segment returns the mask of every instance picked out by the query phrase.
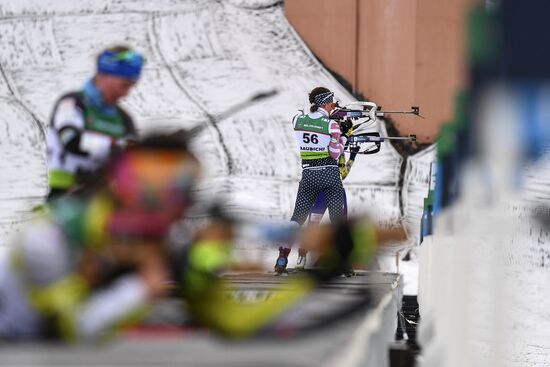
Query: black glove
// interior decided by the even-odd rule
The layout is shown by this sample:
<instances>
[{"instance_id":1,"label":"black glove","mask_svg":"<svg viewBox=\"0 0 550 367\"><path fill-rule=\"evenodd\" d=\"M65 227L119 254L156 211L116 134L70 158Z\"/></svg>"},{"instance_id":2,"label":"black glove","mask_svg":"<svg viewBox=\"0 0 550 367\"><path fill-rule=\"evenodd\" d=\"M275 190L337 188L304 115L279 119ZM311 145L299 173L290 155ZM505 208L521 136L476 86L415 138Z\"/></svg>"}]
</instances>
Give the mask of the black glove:
<instances>
[{"instance_id":1,"label":"black glove","mask_svg":"<svg viewBox=\"0 0 550 367\"><path fill-rule=\"evenodd\" d=\"M339 124L342 135L349 137L353 131L352 126L353 128L353 124L351 120L350 119L346 119L346 120L340 122Z\"/></svg>"},{"instance_id":2,"label":"black glove","mask_svg":"<svg viewBox=\"0 0 550 367\"><path fill-rule=\"evenodd\" d=\"M80 150L80 142L82 131L72 126L67 126L62 128L58 131L58 135L61 142L67 151L79 155L84 156L88 156L90 153Z\"/></svg>"}]
</instances>

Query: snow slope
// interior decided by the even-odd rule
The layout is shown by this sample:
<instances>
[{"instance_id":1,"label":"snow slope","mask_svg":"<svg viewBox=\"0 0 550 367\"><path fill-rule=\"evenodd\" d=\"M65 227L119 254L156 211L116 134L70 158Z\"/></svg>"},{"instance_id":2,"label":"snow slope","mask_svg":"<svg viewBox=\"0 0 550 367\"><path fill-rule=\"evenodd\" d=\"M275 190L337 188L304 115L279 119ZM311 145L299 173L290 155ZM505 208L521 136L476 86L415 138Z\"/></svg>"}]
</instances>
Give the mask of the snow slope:
<instances>
[{"instance_id":1,"label":"snow slope","mask_svg":"<svg viewBox=\"0 0 550 367\"><path fill-rule=\"evenodd\" d=\"M62 93L77 88L92 75L94 56L105 46L122 43L131 45L146 55L147 62L143 78L124 103L136 120L139 130L188 128L197 124L209 124L206 129L192 145L206 169L198 195L203 197L224 196L234 212L252 216L286 218L290 216L300 176L299 158L289 122L298 109L307 107L307 92L317 85L328 86L344 104L353 99L316 60L286 21L281 2L270 0L236 0L226 1L200 0L147 2L142 0L65 2L52 0L5 0L0 5L0 111L0 151L2 155L0 187L0 236L2 240L28 218L30 209L40 203L46 191L45 147L43 135L53 103ZM398 177L403 159L387 144L378 155L359 158L345 183L352 213L369 212L381 223L390 224L400 217ZM207 114L215 115L259 92L273 89L279 92L275 97L241 111L215 125L208 122ZM404 211L410 218L411 230L416 231L422 197L428 188L421 185L413 198L410 194Z\"/></svg>"}]
</instances>

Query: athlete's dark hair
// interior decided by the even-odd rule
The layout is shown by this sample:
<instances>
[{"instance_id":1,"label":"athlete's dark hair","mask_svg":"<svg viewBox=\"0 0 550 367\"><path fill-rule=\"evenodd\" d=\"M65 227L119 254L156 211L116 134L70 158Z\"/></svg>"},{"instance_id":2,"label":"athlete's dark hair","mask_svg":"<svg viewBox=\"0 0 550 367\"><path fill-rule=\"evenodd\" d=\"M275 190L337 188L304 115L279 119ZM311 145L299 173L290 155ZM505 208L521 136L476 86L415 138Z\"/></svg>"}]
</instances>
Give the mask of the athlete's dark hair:
<instances>
[{"instance_id":1,"label":"athlete's dark hair","mask_svg":"<svg viewBox=\"0 0 550 367\"><path fill-rule=\"evenodd\" d=\"M311 105L310 110L312 112L316 112L319 107L319 106L315 104L315 97L320 94L330 92L330 90L324 87L315 87L309 94L309 101Z\"/></svg>"}]
</instances>

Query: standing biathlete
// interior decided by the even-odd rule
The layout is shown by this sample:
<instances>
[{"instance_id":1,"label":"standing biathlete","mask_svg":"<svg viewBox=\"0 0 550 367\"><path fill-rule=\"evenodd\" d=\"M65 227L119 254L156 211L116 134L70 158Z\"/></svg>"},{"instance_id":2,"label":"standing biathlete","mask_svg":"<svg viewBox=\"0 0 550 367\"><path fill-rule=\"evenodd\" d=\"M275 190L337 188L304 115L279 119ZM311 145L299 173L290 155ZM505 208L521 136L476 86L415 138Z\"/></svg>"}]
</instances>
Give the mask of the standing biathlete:
<instances>
[{"instance_id":1,"label":"standing biathlete","mask_svg":"<svg viewBox=\"0 0 550 367\"><path fill-rule=\"evenodd\" d=\"M320 223L321 220L327 208L327 201L324 192L321 192L317 197L310 211L308 219L309 223ZM338 166L342 182L347 177L354 163L357 152L352 152L346 163L345 154L341 154L338 160ZM300 247L298 250L298 259L295 268L298 269L304 269L306 264L307 249ZM347 198L346 192L344 188L343 195L344 195L343 202L343 218L346 219L348 215ZM345 122L351 126L352 126L351 121Z\"/></svg>"},{"instance_id":2,"label":"standing biathlete","mask_svg":"<svg viewBox=\"0 0 550 367\"><path fill-rule=\"evenodd\" d=\"M295 136L299 145L302 164L302 177L299 186L294 211L290 220L300 226L305 222L316 199L322 192L325 196L331 223L339 222L344 216L344 191L338 167L338 159L343 153L347 137L352 131L351 126L342 132L338 123L330 118L330 113L336 106L334 99L334 93L323 87L316 87L309 94L309 100L311 104L310 113L296 116L293 121ZM276 273L281 274L286 271L290 250L290 245L279 247L279 254L275 266Z\"/></svg>"},{"instance_id":3,"label":"standing biathlete","mask_svg":"<svg viewBox=\"0 0 550 367\"><path fill-rule=\"evenodd\" d=\"M92 172L109 160L113 146L123 146L127 140L135 140L136 134L132 119L118 104L119 100L126 95L139 79L144 61L142 56L125 46L117 46L104 50L97 58L97 71L95 76L84 84L81 90L65 94L56 102L47 135L48 163L48 184L50 189L49 198L71 191L81 183L82 174Z\"/></svg>"}]
</instances>

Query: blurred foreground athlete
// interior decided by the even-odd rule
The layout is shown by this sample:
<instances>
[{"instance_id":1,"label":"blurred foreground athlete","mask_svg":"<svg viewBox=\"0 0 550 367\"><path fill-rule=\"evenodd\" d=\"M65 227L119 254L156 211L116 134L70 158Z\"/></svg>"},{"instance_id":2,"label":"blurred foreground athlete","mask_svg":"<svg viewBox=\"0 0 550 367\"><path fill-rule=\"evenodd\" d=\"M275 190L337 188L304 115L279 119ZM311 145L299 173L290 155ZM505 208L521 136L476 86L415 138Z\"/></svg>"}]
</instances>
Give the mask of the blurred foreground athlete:
<instances>
[{"instance_id":1,"label":"blurred foreground athlete","mask_svg":"<svg viewBox=\"0 0 550 367\"><path fill-rule=\"evenodd\" d=\"M226 275L230 273L232 265L231 252L238 223L231 219L226 215L213 215L209 224L197 233L195 241L180 254L173 256L174 279L176 280L178 294L184 299L193 318L201 324L229 338L241 338L251 336L270 329L277 330L277 318L304 298L318 286L340 275L351 264L360 268L365 268L373 258L377 247L385 243L404 239L406 235L402 227L387 229L376 228L371 221L365 218L356 218L335 223L308 226L295 234L302 248L317 252L320 256L317 267L288 277L269 290L269 296L264 299L252 302L240 300L234 293L239 290ZM285 230L284 237L290 232Z\"/></svg>"},{"instance_id":2,"label":"blurred foreground athlete","mask_svg":"<svg viewBox=\"0 0 550 367\"><path fill-rule=\"evenodd\" d=\"M151 136L115 156L102 173L97 173L98 182L86 182L86 190L78 194L52 200L49 207L19 234L6 261L0 264L0 340L19 340L50 339L68 341L98 340L110 335L121 326L138 320L144 315L151 300L164 295L169 281L169 274L165 265L166 254L165 237L173 222L180 217L188 204L190 190L198 173L198 164L194 156L186 150L183 133L179 132L169 135Z\"/></svg>"}]
</instances>

